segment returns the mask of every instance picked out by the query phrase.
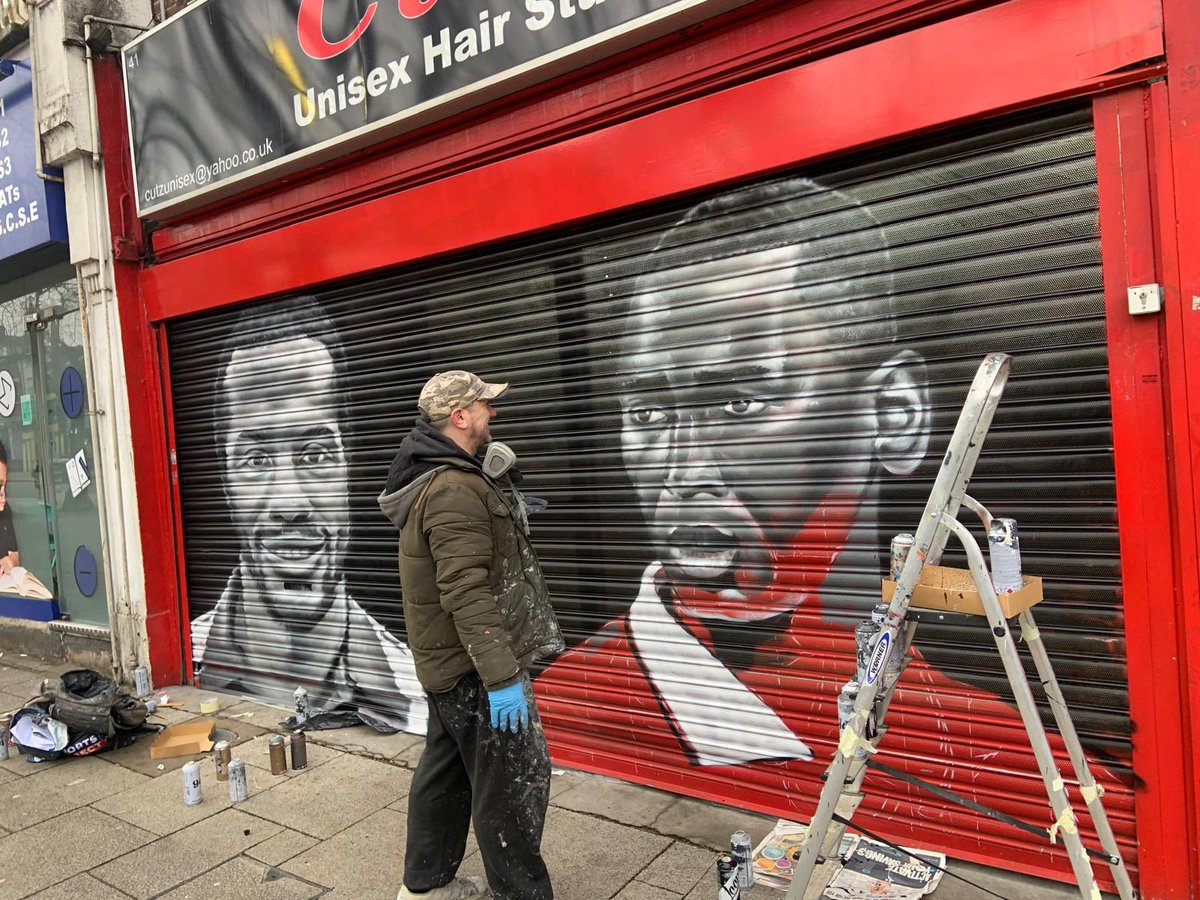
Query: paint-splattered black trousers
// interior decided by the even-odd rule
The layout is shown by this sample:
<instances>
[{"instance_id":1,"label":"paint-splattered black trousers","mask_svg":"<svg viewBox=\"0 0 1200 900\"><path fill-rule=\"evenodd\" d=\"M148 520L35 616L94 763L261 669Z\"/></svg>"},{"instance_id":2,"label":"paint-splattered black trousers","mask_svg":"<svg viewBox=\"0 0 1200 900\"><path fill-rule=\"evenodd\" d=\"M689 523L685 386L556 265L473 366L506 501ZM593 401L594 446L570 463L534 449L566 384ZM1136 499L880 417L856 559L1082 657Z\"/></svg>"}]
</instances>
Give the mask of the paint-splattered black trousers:
<instances>
[{"instance_id":1,"label":"paint-splattered black trousers","mask_svg":"<svg viewBox=\"0 0 1200 900\"><path fill-rule=\"evenodd\" d=\"M424 891L447 884L455 875L464 855L469 823L473 819L486 874L496 900L552 900L553 892L540 848L549 797L550 765L547 747L527 675L522 677L534 724L525 733L496 732L491 727L487 693L478 675L465 675L451 691L427 694L429 715L426 743L409 795L404 883L411 891Z\"/></svg>"}]
</instances>

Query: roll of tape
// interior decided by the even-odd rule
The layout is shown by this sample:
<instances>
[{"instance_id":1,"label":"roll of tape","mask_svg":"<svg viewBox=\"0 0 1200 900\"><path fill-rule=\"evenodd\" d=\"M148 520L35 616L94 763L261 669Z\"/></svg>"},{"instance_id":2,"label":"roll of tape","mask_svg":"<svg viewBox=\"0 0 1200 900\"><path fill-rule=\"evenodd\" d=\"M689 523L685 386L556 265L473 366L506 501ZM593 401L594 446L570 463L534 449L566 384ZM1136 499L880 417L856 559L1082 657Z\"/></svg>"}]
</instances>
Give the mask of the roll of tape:
<instances>
[{"instance_id":1,"label":"roll of tape","mask_svg":"<svg viewBox=\"0 0 1200 900\"><path fill-rule=\"evenodd\" d=\"M209 715L215 714L220 709L218 699L213 696L202 701L200 705L200 711L202 714Z\"/></svg>"}]
</instances>

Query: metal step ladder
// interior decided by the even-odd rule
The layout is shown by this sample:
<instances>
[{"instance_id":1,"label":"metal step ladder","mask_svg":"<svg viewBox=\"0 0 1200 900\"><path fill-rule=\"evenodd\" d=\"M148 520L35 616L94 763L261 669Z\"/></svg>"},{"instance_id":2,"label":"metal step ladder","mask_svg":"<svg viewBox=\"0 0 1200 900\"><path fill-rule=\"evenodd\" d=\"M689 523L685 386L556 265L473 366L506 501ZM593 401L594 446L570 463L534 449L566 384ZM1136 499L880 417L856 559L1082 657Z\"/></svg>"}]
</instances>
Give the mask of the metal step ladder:
<instances>
[{"instance_id":1,"label":"metal step ladder","mask_svg":"<svg viewBox=\"0 0 1200 900\"><path fill-rule=\"evenodd\" d=\"M1100 896L1088 855L1106 861L1122 900L1132 900L1135 894L1100 798L1102 792L1093 778L1044 645L1029 608L1019 614L1020 631L1030 651L1104 852L1086 849L1079 834L1071 802L1055 760L1009 626L978 543L957 517L962 506L977 514L987 527L992 523L988 510L965 493L1008 377L1012 357L999 353L987 355L975 376L894 591L881 628L872 645L870 663L861 682L853 710L841 731L839 745L825 774L825 786L793 868L793 878L786 900L817 900L839 868L838 848L844 833L863 798L862 784L870 764L870 753L886 734L885 717L903 666L886 665L891 654L907 656L918 620L908 615L912 596L926 565L937 565L951 533L959 539L967 554L969 568L1038 764L1057 824L1046 831L1048 840L1058 833L1066 847L1082 899L1097 900ZM957 800L976 809L992 813L972 801ZM867 737L873 717L874 735Z\"/></svg>"}]
</instances>

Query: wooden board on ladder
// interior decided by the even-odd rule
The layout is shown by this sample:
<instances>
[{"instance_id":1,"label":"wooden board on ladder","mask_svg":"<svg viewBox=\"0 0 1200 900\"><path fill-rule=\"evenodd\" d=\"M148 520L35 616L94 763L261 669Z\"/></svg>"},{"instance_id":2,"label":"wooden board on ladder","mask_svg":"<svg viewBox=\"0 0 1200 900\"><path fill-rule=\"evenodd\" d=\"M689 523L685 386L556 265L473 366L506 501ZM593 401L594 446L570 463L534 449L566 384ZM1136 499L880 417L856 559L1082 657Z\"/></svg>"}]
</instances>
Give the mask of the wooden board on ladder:
<instances>
[{"instance_id":1,"label":"wooden board on ladder","mask_svg":"<svg viewBox=\"0 0 1200 900\"><path fill-rule=\"evenodd\" d=\"M1108 865L1122 900L1134 898L1131 882L1101 801L1102 792L1092 776L1030 608L1018 613L1021 632L1031 654L1104 852L1085 849L1076 824L1076 816L1053 754L1011 632L979 544L957 517L963 505L980 517L986 527L992 523L989 511L965 493L1008 378L1012 358L1005 354L989 354L978 369L920 521L880 629L870 648L870 659L825 778L824 788L796 861L787 900L817 900L839 868L837 850L845 830L863 798L862 784L869 767L868 755L886 734L885 717L903 666L887 665L893 654L907 655L918 622L907 614L925 565L937 565L951 533L959 540L967 554L969 570L1011 686L1045 785L1056 826L1046 831L1048 841L1056 831L1062 838L1083 900L1101 897L1088 856L1098 857ZM868 724L874 717L875 737L867 739Z\"/></svg>"}]
</instances>

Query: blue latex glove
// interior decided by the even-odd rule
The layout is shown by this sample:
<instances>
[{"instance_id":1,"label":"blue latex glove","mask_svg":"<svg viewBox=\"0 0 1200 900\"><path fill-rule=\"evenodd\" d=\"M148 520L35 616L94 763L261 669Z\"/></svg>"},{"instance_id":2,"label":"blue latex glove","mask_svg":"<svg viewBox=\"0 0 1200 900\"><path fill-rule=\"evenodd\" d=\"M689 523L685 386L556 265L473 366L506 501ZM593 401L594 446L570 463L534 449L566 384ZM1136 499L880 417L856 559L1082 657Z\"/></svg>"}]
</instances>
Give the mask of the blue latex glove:
<instances>
[{"instance_id":1,"label":"blue latex glove","mask_svg":"<svg viewBox=\"0 0 1200 900\"><path fill-rule=\"evenodd\" d=\"M515 732L527 730L530 720L528 706L523 687L522 680L511 685L488 691L488 697L493 729Z\"/></svg>"}]
</instances>

